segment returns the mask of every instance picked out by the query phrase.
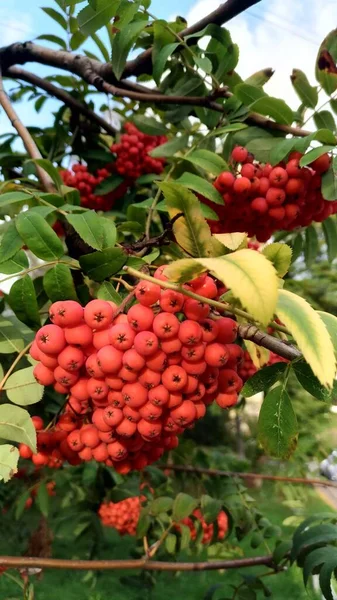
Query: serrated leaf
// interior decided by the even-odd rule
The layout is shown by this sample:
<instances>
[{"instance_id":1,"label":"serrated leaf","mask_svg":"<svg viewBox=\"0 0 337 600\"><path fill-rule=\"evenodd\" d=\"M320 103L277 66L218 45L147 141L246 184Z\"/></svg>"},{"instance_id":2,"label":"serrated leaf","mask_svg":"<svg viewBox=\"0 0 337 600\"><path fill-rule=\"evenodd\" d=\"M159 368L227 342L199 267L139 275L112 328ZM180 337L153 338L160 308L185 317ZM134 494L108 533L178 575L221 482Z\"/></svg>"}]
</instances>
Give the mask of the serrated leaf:
<instances>
[{"instance_id":1,"label":"serrated leaf","mask_svg":"<svg viewBox=\"0 0 337 600\"><path fill-rule=\"evenodd\" d=\"M265 325L270 321L275 311L278 291L278 279L273 265L260 253L253 250L243 249L222 257L212 258L185 259L177 261L166 268L165 272L170 279L182 283L187 281L186 276L190 277L190 272L194 264L197 271L207 270L231 289L232 293L251 314L257 320ZM197 268L200 266L204 267L204 269Z\"/></svg>"},{"instance_id":2,"label":"serrated leaf","mask_svg":"<svg viewBox=\"0 0 337 600\"><path fill-rule=\"evenodd\" d=\"M280 139L278 143L274 146L270 152L269 162L273 165L276 165L284 159L293 149L296 142L296 138L287 139Z\"/></svg>"},{"instance_id":3,"label":"serrated leaf","mask_svg":"<svg viewBox=\"0 0 337 600\"><path fill-rule=\"evenodd\" d=\"M291 333L303 355L304 359L308 362L314 373L322 384L328 386L332 386L335 374L335 362L333 345L327 330L322 320L319 315L310 305L307 301L293 293L283 289L280 290L276 309L276 313L280 319Z\"/></svg>"},{"instance_id":4,"label":"serrated leaf","mask_svg":"<svg viewBox=\"0 0 337 600\"><path fill-rule=\"evenodd\" d=\"M213 136L221 137L222 135L226 135L229 133L234 133L240 131L244 129L248 129L248 126L244 123L232 123L223 127L217 128L212 131L208 133L208 137L215 137Z\"/></svg>"},{"instance_id":5,"label":"serrated leaf","mask_svg":"<svg viewBox=\"0 0 337 600\"><path fill-rule=\"evenodd\" d=\"M204 196L216 204L224 205L224 201L221 195L212 184L205 179L199 176L195 175L191 173L185 172L176 181L176 183L194 191Z\"/></svg>"},{"instance_id":6,"label":"serrated leaf","mask_svg":"<svg viewBox=\"0 0 337 600\"><path fill-rule=\"evenodd\" d=\"M251 377L246 381L241 391L241 395L244 397L248 397L252 396L256 394L267 390L279 380L283 377L284 374L287 367L286 363L281 362L268 366L264 367L260 369Z\"/></svg>"},{"instance_id":7,"label":"serrated leaf","mask_svg":"<svg viewBox=\"0 0 337 600\"><path fill-rule=\"evenodd\" d=\"M178 522L189 516L197 507L199 503L196 499L189 495L181 492L176 497L174 501L173 508L173 512L172 517L175 522Z\"/></svg>"},{"instance_id":8,"label":"serrated leaf","mask_svg":"<svg viewBox=\"0 0 337 600\"><path fill-rule=\"evenodd\" d=\"M72 300L79 301L76 292L75 287L70 268L66 265L62 264L57 264L46 272L43 278L43 287L49 299L53 302L61 300Z\"/></svg>"},{"instance_id":9,"label":"serrated leaf","mask_svg":"<svg viewBox=\"0 0 337 600\"><path fill-rule=\"evenodd\" d=\"M218 175L224 171L228 171L229 168L226 162L220 155L205 149L200 149L194 151L186 156L185 159L203 169L207 171L208 174Z\"/></svg>"},{"instance_id":10,"label":"serrated leaf","mask_svg":"<svg viewBox=\"0 0 337 600\"><path fill-rule=\"evenodd\" d=\"M238 249L247 239L247 234L245 233L238 232L236 233L214 234L214 237L222 244L227 248L233 251Z\"/></svg>"},{"instance_id":11,"label":"serrated leaf","mask_svg":"<svg viewBox=\"0 0 337 600\"><path fill-rule=\"evenodd\" d=\"M132 121L140 131L148 135L163 135L167 134L167 129L165 125L160 121L159 121L154 117L149 117L142 115L135 115L132 117Z\"/></svg>"},{"instance_id":12,"label":"serrated leaf","mask_svg":"<svg viewBox=\"0 0 337 600\"><path fill-rule=\"evenodd\" d=\"M326 312L322 311L317 311L317 313L320 317L324 323L327 329L331 339L334 349L336 357L337 359L337 318L336 316Z\"/></svg>"},{"instance_id":13,"label":"serrated leaf","mask_svg":"<svg viewBox=\"0 0 337 600\"><path fill-rule=\"evenodd\" d=\"M334 146L326 145L324 145L319 147L311 150L303 156L300 160L300 166L305 166L311 163L318 158L324 154L334 149Z\"/></svg>"},{"instance_id":14,"label":"serrated leaf","mask_svg":"<svg viewBox=\"0 0 337 600\"><path fill-rule=\"evenodd\" d=\"M5 274L9 274L18 273L29 267L29 262L27 256L23 250L19 250L12 258L5 262L0 264L0 273Z\"/></svg>"},{"instance_id":15,"label":"serrated leaf","mask_svg":"<svg viewBox=\"0 0 337 600\"><path fill-rule=\"evenodd\" d=\"M265 398L261 408L258 423L258 438L264 449L269 455L281 458L289 458L296 448L298 435L298 428L296 416L292 407L291 401L285 389L280 385L270 391Z\"/></svg>"},{"instance_id":16,"label":"serrated leaf","mask_svg":"<svg viewBox=\"0 0 337 600\"><path fill-rule=\"evenodd\" d=\"M234 89L235 95L241 102L247 106L249 106L257 100L268 95L259 87L250 84L244 83L236 85Z\"/></svg>"},{"instance_id":17,"label":"serrated leaf","mask_svg":"<svg viewBox=\"0 0 337 600\"><path fill-rule=\"evenodd\" d=\"M39 328L41 324L35 289L32 281L30 277L26 275L15 282L12 286L8 297L8 301L12 309L20 321L34 328Z\"/></svg>"},{"instance_id":18,"label":"serrated leaf","mask_svg":"<svg viewBox=\"0 0 337 600\"><path fill-rule=\"evenodd\" d=\"M100 218L95 211L89 211L79 214L68 214L66 217L67 221L71 224L82 240L86 242L88 245L97 250L101 250L103 246L103 231Z\"/></svg>"},{"instance_id":19,"label":"serrated leaf","mask_svg":"<svg viewBox=\"0 0 337 600\"><path fill-rule=\"evenodd\" d=\"M279 277L283 277L288 271L291 263L292 251L290 247L286 244L282 243L273 243L266 246L262 251L263 255L271 261Z\"/></svg>"},{"instance_id":20,"label":"serrated leaf","mask_svg":"<svg viewBox=\"0 0 337 600\"><path fill-rule=\"evenodd\" d=\"M25 443L31 448L33 452L36 452L36 432L30 416L28 412L20 407L9 404L2 404L0 407L0 438L7 440L14 441L18 443Z\"/></svg>"},{"instance_id":21,"label":"serrated leaf","mask_svg":"<svg viewBox=\"0 0 337 600\"><path fill-rule=\"evenodd\" d=\"M6 229L4 234L1 239L0 252L0 263L6 262L16 255L21 248L23 244L22 240L17 229L14 221L11 221Z\"/></svg>"},{"instance_id":22,"label":"serrated leaf","mask_svg":"<svg viewBox=\"0 0 337 600\"><path fill-rule=\"evenodd\" d=\"M18 469L19 452L17 448L9 444L0 444L0 481L4 481L6 483L11 479Z\"/></svg>"},{"instance_id":23,"label":"serrated leaf","mask_svg":"<svg viewBox=\"0 0 337 600\"><path fill-rule=\"evenodd\" d=\"M318 101L318 92L316 87L311 86L304 72L299 69L293 69L291 77L291 81L295 90L304 106L311 108L315 108Z\"/></svg>"},{"instance_id":24,"label":"serrated leaf","mask_svg":"<svg viewBox=\"0 0 337 600\"><path fill-rule=\"evenodd\" d=\"M42 7L42 10L55 21L66 31L67 31L67 22L66 20L61 13L52 8L46 7Z\"/></svg>"},{"instance_id":25,"label":"serrated leaf","mask_svg":"<svg viewBox=\"0 0 337 600\"><path fill-rule=\"evenodd\" d=\"M261 162L270 162L271 153L274 149L279 147L280 143L279 138L267 137L258 137L257 139L255 135L255 138L250 140L246 145L248 151L254 154L255 158Z\"/></svg>"},{"instance_id":26,"label":"serrated leaf","mask_svg":"<svg viewBox=\"0 0 337 600\"><path fill-rule=\"evenodd\" d=\"M118 305L120 305L122 301L122 298L111 283L106 281L102 283L97 292L97 298L114 302Z\"/></svg>"},{"instance_id":27,"label":"serrated leaf","mask_svg":"<svg viewBox=\"0 0 337 600\"><path fill-rule=\"evenodd\" d=\"M124 178L119 175L113 174L112 175L103 180L103 181L96 186L95 190L95 194L100 195L104 195L108 194L113 191L117 188L124 182Z\"/></svg>"},{"instance_id":28,"label":"serrated leaf","mask_svg":"<svg viewBox=\"0 0 337 600\"><path fill-rule=\"evenodd\" d=\"M153 57L153 78L157 85L159 85L161 77L165 69L166 64L168 59L172 54L178 47L180 43L170 43L162 47L159 52L156 53Z\"/></svg>"},{"instance_id":29,"label":"serrated leaf","mask_svg":"<svg viewBox=\"0 0 337 600\"><path fill-rule=\"evenodd\" d=\"M250 106L250 110L270 117L274 119L277 123L289 125L293 122L293 113L289 106L282 100L268 96L264 96L254 102Z\"/></svg>"},{"instance_id":30,"label":"serrated leaf","mask_svg":"<svg viewBox=\"0 0 337 600\"><path fill-rule=\"evenodd\" d=\"M137 538L143 538L146 534L151 524L151 519L148 513L147 509L142 509L140 513L140 516L137 525Z\"/></svg>"},{"instance_id":31,"label":"serrated leaf","mask_svg":"<svg viewBox=\"0 0 337 600\"><path fill-rule=\"evenodd\" d=\"M49 513L49 497L47 487L45 483L42 482L38 485L36 497L36 502L37 506L44 517L47 517Z\"/></svg>"},{"instance_id":32,"label":"serrated leaf","mask_svg":"<svg viewBox=\"0 0 337 600\"><path fill-rule=\"evenodd\" d=\"M89 5L85 6L79 13L77 18L80 31L85 36L90 36L100 29L104 26L109 24L110 20L114 17L120 4L120 0L100 0L99 4L96 9L95 9Z\"/></svg>"},{"instance_id":33,"label":"serrated leaf","mask_svg":"<svg viewBox=\"0 0 337 600\"><path fill-rule=\"evenodd\" d=\"M248 353L249 353L251 359L255 367L259 370L267 364L270 358L270 351L265 348L256 345L255 343L248 340L245 340L244 344Z\"/></svg>"},{"instance_id":34,"label":"serrated leaf","mask_svg":"<svg viewBox=\"0 0 337 600\"><path fill-rule=\"evenodd\" d=\"M332 262L336 258L337 254L337 231L336 222L334 218L328 217L322 224L323 231L325 239L327 245L328 259Z\"/></svg>"},{"instance_id":35,"label":"serrated leaf","mask_svg":"<svg viewBox=\"0 0 337 600\"><path fill-rule=\"evenodd\" d=\"M55 35L51 34L48 34L44 35L40 35L35 39L48 41L56 44L60 46L62 49L67 50L67 46L64 40L61 38Z\"/></svg>"},{"instance_id":36,"label":"serrated leaf","mask_svg":"<svg viewBox=\"0 0 337 600\"><path fill-rule=\"evenodd\" d=\"M7 320L0 316L0 354L7 354L15 352L20 352L24 347L24 342L20 333L11 321Z\"/></svg>"},{"instance_id":37,"label":"serrated leaf","mask_svg":"<svg viewBox=\"0 0 337 600\"><path fill-rule=\"evenodd\" d=\"M155 158L159 158L164 157L168 158L174 156L178 152L186 148L188 141L188 135L185 134L178 137L172 139L165 143L158 146L149 152L149 155Z\"/></svg>"},{"instance_id":38,"label":"serrated leaf","mask_svg":"<svg viewBox=\"0 0 337 600\"><path fill-rule=\"evenodd\" d=\"M121 78L129 52L137 38L147 25L149 23L145 20L139 20L127 24L122 31L115 35L112 45L112 69L117 79Z\"/></svg>"},{"instance_id":39,"label":"serrated leaf","mask_svg":"<svg viewBox=\"0 0 337 600\"><path fill-rule=\"evenodd\" d=\"M19 234L24 242L35 255L43 260L50 261L61 258L65 252L61 241L49 224L45 221L41 215L27 211L28 212L20 213L16 220L16 227Z\"/></svg>"},{"instance_id":40,"label":"serrated leaf","mask_svg":"<svg viewBox=\"0 0 337 600\"><path fill-rule=\"evenodd\" d=\"M118 272L126 262L128 256L123 251L115 247L105 249L101 252L99 251L81 256L79 260L82 269L90 278L96 281L102 281Z\"/></svg>"},{"instance_id":41,"label":"serrated leaf","mask_svg":"<svg viewBox=\"0 0 337 600\"><path fill-rule=\"evenodd\" d=\"M315 124L318 129L323 128L330 129L331 131L335 131L336 127L335 119L334 118L330 111L325 110L323 111L315 112L313 116Z\"/></svg>"},{"instance_id":42,"label":"serrated leaf","mask_svg":"<svg viewBox=\"0 0 337 600\"><path fill-rule=\"evenodd\" d=\"M318 236L315 228L311 225L306 229L305 234L305 245L304 249L305 261L308 268L314 263L317 257L319 250L319 245Z\"/></svg>"},{"instance_id":43,"label":"serrated leaf","mask_svg":"<svg viewBox=\"0 0 337 600\"><path fill-rule=\"evenodd\" d=\"M331 398L331 391L321 384L317 378L314 374L311 368L305 361L293 362L293 369L299 382L305 390L309 392L313 396L323 401L328 402Z\"/></svg>"},{"instance_id":44,"label":"serrated leaf","mask_svg":"<svg viewBox=\"0 0 337 600\"><path fill-rule=\"evenodd\" d=\"M173 499L170 497L166 496L162 496L157 498L152 501L150 509L152 514L154 515L158 515L161 513L166 513L172 509L173 503Z\"/></svg>"},{"instance_id":45,"label":"serrated leaf","mask_svg":"<svg viewBox=\"0 0 337 600\"><path fill-rule=\"evenodd\" d=\"M212 237L208 226L202 214L200 207L200 203L193 193L176 183L161 183L158 184L164 195L171 219L179 213L183 213L183 216L176 220L173 226L173 233L179 245L186 251L193 256L210 256L212 249Z\"/></svg>"},{"instance_id":46,"label":"serrated leaf","mask_svg":"<svg viewBox=\"0 0 337 600\"><path fill-rule=\"evenodd\" d=\"M4 387L6 391L8 399L15 404L22 406L27 406L39 402L42 398L44 391L44 387L37 383L33 374L34 366L28 367L15 372L9 377Z\"/></svg>"},{"instance_id":47,"label":"serrated leaf","mask_svg":"<svg viewBox=\"0 0 337 600\"><path fill-rule=\"evenodd\" d=\"M296 262L295 261L301 254L303 246L303 240L302 236L299 232L293 241L292 246L292 263Z\"/></svg>"},{"instance_id":48,"label":"serrated leaf","mask_svg":"<svg viewBox=\"0 0 337 600\"><path fill-rule=\"evenodd\" d=\"M334 157L327 172L322 175L322 182L321 191L324 199L330 201L337 200L337 156Z\"/></svg>"},{"instance_id":49,"label":"serrated leaf","mask_svg":"<svg viewBox=\"0 0 337 600\"><path fill-rule=\"evenodd\" d=\"M0 209L4 206L11 205L19 202L21 203L30 201L32 198L32 196L26 193L22 192L9 192L0 195Z\"/></svg>"}]
</instances>

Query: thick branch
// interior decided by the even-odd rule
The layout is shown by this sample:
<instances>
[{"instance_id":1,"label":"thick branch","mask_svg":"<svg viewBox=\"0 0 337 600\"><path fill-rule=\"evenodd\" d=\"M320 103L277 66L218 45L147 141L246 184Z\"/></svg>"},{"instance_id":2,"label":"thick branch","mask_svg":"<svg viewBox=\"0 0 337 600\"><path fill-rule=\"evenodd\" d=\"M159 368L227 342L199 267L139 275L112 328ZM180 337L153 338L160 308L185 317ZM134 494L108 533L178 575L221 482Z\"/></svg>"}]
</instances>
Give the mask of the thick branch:
<instances>
[{"instance_id":1,"label":"thick branch","mask_svg":"<svg viewBox=\"0 0 337 600\"><path fill-rule=\"evenodd\" d=\"M86 105L77 100L66 91L56 86L47 80L40 77L19 67L13 67L9 67L4 75L15 79L19 79L38 87L59 100L71 108L72 110L80 113L87 117L90 121L95 123L108 133L110 135L114 136L116 133L116 129L104 119L86 106Z\"/></svg>"},{"instance_id":2,"label":"thick branch","mask_svg":"<svg viewBox=\"0 0 337 600\"><path fill-rule=\"evenodd\" d=\"M238 333L241 338L251 341L258 345L263 347L289 360L293 360L302 356L300 351L293 346L288 344L283 340L274 337L260 330L255 325L251 325L239 325L238 329Z\"/></svg>"},{"instance_id":3,"label":"thick branch","mask_svg":"<svg viewBox=\"0 0 337 600\"><path fill-rule=\"evenodd\" d=\"M256 4L262 0L228 0L223 4L222 4L215 10L203 18L201 20L179 32L179 37L184 38L203 30L208 24L222 25L226 23L255 4ZM152 63L152 48L149 48L136 57L134 60L127 62L126 66L123 73L123 77L128 77L132 75L138 75L146 73L151 73Z\"/></svg>"},{"instance_id":4,"label":"thick branch","mask_svg":"<svg viewBox=\"0 0 337 600\"><path fill-rule=\"evenodd\" d=\"M273 555L262 556L247 558L230 560L203 562L172 562L150 561L145 559L133 560L82 560L60 559L32 557L24 557L0 556L0 566L12 568L46 568L59 569L82 570L127 570L140 569L150 571L201 571L231 569L238 569L246 567L253 567L261 565L273 567Z\"/></svg>"},{"instance_id":5,"label":"thick branch","mask_svg":"<svg viewBox=\"0 0 337 600\"><path fill-rule=\"evenodd\" d=\"M203 468L181 465L168 465L170 464L159 467L165 470L172 470L176 472L191 473L203 475L237 478L246 479L257 479L286 482L291 484L312 485L317 486L337 488L337 483L315 478L302 478L296 477L278 476L266 474L252 473L245 473Z\"/></svg>"}]
</instances>

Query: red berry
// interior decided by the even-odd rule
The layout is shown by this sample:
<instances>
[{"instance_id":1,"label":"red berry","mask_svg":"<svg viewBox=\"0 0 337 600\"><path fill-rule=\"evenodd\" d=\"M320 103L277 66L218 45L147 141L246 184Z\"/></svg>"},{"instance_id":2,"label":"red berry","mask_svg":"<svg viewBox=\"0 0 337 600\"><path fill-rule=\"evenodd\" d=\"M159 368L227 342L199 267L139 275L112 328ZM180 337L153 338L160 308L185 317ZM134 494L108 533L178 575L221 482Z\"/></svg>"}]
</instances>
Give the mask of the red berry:
<instances>
[{"instance_id":1,"label":"red berry","mask_svg":"<svg viewBox=\"0 0 337 600\"><path fill-rule=\"evenodd\" d=\"M248 155L248 152L244 147L240 146L236 146L233 150L231 154L231 157L233 161L238 162L243 162L247 159Z\"/></svg>"}]
</instances>

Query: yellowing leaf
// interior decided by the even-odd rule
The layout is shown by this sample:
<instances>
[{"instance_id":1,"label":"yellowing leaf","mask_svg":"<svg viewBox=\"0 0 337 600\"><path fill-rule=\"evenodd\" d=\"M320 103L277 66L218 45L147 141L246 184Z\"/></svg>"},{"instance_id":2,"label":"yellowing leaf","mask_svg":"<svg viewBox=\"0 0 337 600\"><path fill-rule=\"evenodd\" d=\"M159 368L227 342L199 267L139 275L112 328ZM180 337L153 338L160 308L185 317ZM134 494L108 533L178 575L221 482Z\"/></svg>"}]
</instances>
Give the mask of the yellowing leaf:
<instances>
[{"instance_id":1,"label":"yellowing leaf","mask_svg":"<svg viewBox=\"0 0 337 600\"><path fill-rule=\"evenodd\" d=\"M18 449L14 446L9 444L2 444L0 447L0 481L8 482L18 470L17 468L19 457L19 453Z\"/></svg>"},{"instance_id":2,"label":"yellowing leaf","mask_svg":"<svg viewBox=\"0 0 337 600\"><path fill-rule=\"evenodd\" d=\"M270 356L270 352L266 349L262 347L258 346L254 343L248 340L245 340L245 345L255 367L259 369L268 363Z\"/></svg>"},{"instance_id":3,"label":"yellowing leaf","mask_svg":"<svg viewBox=\"0 0 337 600\"><path fill-rule=\"evenodd\" d=\"M276 313L280 319L290 331L303 355L306 360L321 383L326 386L332 386L335 374L335 361L334 350L332 342L326 327L320 316L310 305L307 301L293 293L286 290L280 290L277 305Z\"/></svg>"},{"instance_id":4,"label":"yellowing leaf","mask_svg":"<svg viewBox=\"0 0 337 600\"><path fill-rule=\"evenodd\" d=\"M200 203L197 198L191 191L176 183L163 183L158 184L165 198L169 213L171 219L179 213L184 213L173 225L173 232L177 242L186 252L193 256L212 256L212 236L208 225L202 214Z\"/></svg>"},{"instance_id":5,"label":"yellowing leaf","mask_svg":"<svg viewBox=\"0 0 337 600\"><path fill-rule=\"evenodd\" d=\"M238 232L234 233L216 234L212 235L227 248L231 250L236 250L245 242L247 238L247 233Z\"/></svg>"},{"instance_id":6,"label":"yellowing leaf","mask_svg":"<svg viewBox=\"0 0 337 600\"><path fill-rule=\"evenodd\" d=\"M322 311L317 311L320 317L323 321L326 327L331 338L335 353L336 358L337 360L337 317L329 313Z\"/></svg>"},{"instance_id":7,"label":"yellowing leaf","mask_svg":"<svg viewBox=\"0 0 337 600\"><path fill-rule=\"evenodd\" d=\"M287 244L281 243L273 243L268 245L264 248L262 252L273 264L279 276L283 277L287 272L291 263L292 254L292 250Z\"/></svg>"},{"instance_id":8,"label":"yellowing leaf","mask_svg":"<svg viewBox=\"0 0 337 600\"><path fill-rule=\"evenodd\" d=\"M275 311L278 292L278 280L276 272L272 264L260 253L253 250L243 249L225 256L214 258L182 259L175 262L165 270L165 274L173 281L183 283L196 276L204 270L208 270L213 275L231 289L233 296L239 299L242 305L251 313L252 317L266 326L272 318ZM205 269L200 269L201 265Z\"/></svg>"}]
</instances>

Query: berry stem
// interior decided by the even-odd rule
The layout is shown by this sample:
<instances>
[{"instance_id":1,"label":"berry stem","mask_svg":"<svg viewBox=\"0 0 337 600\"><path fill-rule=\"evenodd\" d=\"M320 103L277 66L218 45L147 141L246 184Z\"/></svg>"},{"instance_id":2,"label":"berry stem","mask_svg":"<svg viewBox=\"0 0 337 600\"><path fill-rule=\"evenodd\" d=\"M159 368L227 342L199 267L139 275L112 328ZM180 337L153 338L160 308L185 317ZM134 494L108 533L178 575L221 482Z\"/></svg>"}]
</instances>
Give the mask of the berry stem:
<instances>
[{"instance_id":1,"label":"berry stem","mask_svg":"<svg viewBox=\"0 0 337 600\"><path fill-rule=\"evenodd\" d=\"M0 392L1 392L7 380L14 370L16 366L27 352L28 352L33 343L33 341L21 350L16 358L13 362L1 381L0 384Z\"/></svg>"},{"instance_id":2,"label":"berry stem","mask_svg":"<svg viewBox=\"0 0 337 600\"><path fill-rule=\"evenodd\" d=\"M64 264L74 269L79 269L79 265L73 262L58 260L56 261L52 261L42 264L27 268L18 275L23 276L29 273L40 269L58 264ZM12 274L7 277L1 280L0 283L1 284L13 278L13 277L17 277L18 274Z\"/></svg>"}]
</instances>

